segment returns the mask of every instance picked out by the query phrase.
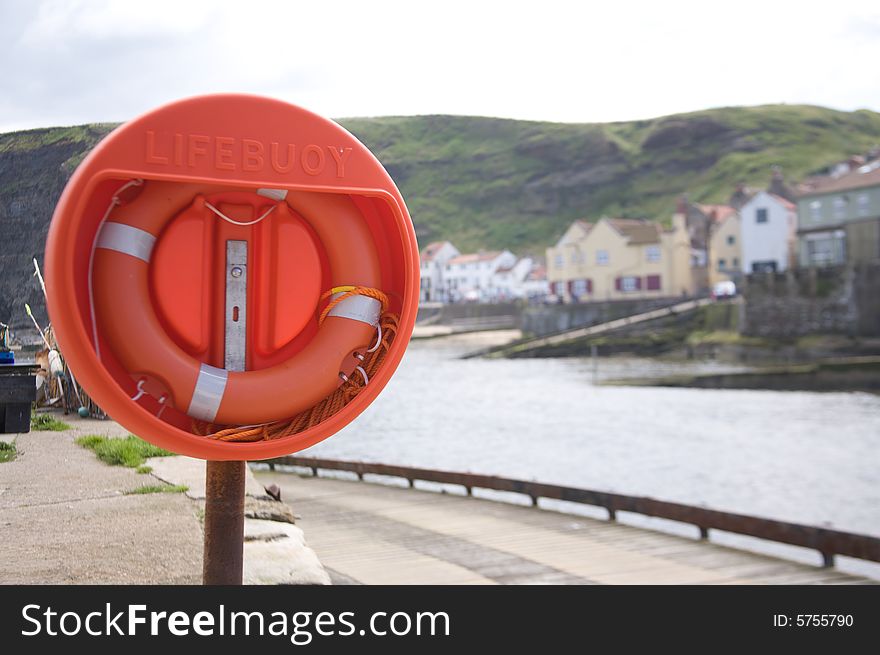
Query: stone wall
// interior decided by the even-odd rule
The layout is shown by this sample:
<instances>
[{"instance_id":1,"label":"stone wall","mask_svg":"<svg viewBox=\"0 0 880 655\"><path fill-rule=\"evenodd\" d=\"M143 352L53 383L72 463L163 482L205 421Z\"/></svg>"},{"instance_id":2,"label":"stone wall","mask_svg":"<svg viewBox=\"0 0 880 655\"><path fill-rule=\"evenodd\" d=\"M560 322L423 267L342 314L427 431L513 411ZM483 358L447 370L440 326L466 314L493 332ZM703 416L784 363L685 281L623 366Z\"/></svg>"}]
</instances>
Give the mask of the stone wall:
<instances>
[{"instance_id":1,"label":"stone wall","mask_svg":"<svg viewBox=\"0 0 880 655\"><path fill-rule=\"evenodd\" d=\"M525 334L540 336L579 327L588 326L678 303L687 299L680 297L673 298L658 298L631 300L578 303L559 305L530 306L525 309L521 318L521 328Z\"/></svg>"},{"instance_id":2,"label":"stone wall","mask_svg":"<svg viewBox=\"0 0 880 655\"><path fill-rule=\"evenodd\" d=\"M773 338L793 338L813 334L843 334L853 336L880 336L880 263L823 269L801 269L784 273L753 274L747 277L740 286L745 302L741 332L746 335Z\"/></svg>"}]
</instances>

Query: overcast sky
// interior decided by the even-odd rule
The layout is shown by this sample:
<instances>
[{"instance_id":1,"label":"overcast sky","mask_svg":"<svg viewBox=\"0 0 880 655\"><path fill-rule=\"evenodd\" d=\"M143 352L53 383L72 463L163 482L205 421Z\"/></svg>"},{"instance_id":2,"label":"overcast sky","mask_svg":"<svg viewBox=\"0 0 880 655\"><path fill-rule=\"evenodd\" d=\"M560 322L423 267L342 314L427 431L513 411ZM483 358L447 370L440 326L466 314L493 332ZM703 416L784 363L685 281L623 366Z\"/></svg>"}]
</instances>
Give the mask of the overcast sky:
<instances>
[{"instance_id":1,"label":"overcast sky","mask_svg":"<svg viewBox=\"0 0 880 655\"><path fill-rule=\"evenodd\" d=\"M530 0L526 2L341 0L326 1L196 0L0 0L0 44L3 92L0 96L0 132L32 127L125 120L175 98L218 91L252 92L281 98L331 117L450 113L573 122L628 120L717 106L807 102L841 109L880 108L880 1L835 0L829 3L735 0L731 2Z\"/></svg>"}]
</instances>

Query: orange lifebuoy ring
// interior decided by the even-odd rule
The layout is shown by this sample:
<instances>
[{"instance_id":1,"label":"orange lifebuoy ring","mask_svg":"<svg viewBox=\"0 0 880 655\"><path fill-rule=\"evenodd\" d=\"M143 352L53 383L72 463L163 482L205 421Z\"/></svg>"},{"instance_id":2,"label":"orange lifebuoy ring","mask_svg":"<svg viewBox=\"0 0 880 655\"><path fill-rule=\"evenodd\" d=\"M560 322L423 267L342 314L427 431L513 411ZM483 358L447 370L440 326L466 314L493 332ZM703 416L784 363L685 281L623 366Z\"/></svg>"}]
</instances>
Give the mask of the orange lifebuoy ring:
<instances>
[{"instance_id":1,"label":"orange lifebuoy ring","mask_svg":"<svg viewBox=\"0 0 880 655\"><path fill-rule=\"evenodd\" d=\"M67 184L52 219L46 246L47 307L61 350L85 390L113 418L139 437L179 453L214 460L265 459L301 450L334 434L361 413L378 395L398 366L414 325L418 304L419 266L417 241L405 203L390 177L368 149L338 125L287 103L251 96L230 94L193 98L169 104L117 128L85 158ZM248 244L242 287L247 303L231 308L246 318L244 366L233 368L224 362L224 329L229 330L228 262L224 248L237 241ZM378 339L376 326L380 305L392 322L394 339ZM272 427L263 438L249 434L255 424ZM220 434L220 426L241 426L241 434Z\"/></svg>"},{"instance_id":2,"label":"orange lifebuoy ring","mask_svg":"<svg viewBox=\"0 0 880 655\"><path fill-rule=\"evenodd\" d=\"M311 342L294 358L263 370L238 372L208 365L189 355L166 334L150 300L148 270L153 244L172 215L165 214L157 208L178 208L191 200L186 212L208 213L205 195L222 193L222 189L201 188L165 182L147 182L140 196L116 210L111 220L104 223L98 236L93 267L93 283L96 317L120 362L133 375L150 377L169 392L173 405L195 419L226 425L254 424L279 420L307 409L331 393L342 381L339 375L345 359L356 349L369 347L379 318L379 301L359 296L349 298L333 310ZM371 246L367 228L350 199L328 194L288 194L273 207L276 218L290 213L289 199L310 224L327 248L333 287L348 285L375 287L381 284L378 260Z\"/></svg>"}]
</instances>

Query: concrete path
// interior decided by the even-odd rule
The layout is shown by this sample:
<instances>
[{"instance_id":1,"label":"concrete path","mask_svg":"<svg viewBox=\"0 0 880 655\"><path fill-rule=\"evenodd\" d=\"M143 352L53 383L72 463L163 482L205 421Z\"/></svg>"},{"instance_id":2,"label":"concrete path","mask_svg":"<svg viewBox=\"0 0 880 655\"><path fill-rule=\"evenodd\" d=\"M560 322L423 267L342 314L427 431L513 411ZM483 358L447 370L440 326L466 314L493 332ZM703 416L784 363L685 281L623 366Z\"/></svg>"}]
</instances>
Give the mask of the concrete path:
<instances>
[{"instance_id":1,"label":"concrete path","mask_svg":"<svg viewBox=\"0 0 880 655\"><path fill-rule=\"evenodd\" d=\"M0 465L0 584L201 584L203 537L201 522L204 491L204 462L182 457L157 458L150 461L158 475L136 473L134 469L104 464L92 452L73 443L76 437L89 434L123 437L128 434L117 423L57 415L73 429L62 432L41 431L5 437L6 441L14 440L18 453L15 460ZM327 584L330 580L304 539L301 529L291 523L293 514L287 505L266 499L264 489L251 478L248 483L245 555L245 582L270 584L287 583ZM166 482L191 486L188 493L129 494L141 486L161 484L159 477Z\"/></svg>"},{"instance_id":2,"label":"concrete path","mask_svg":"<svg viewBox=\"0 0 880 655\"><path fill-rule=\"evenodd\" d=\"M864 578L733 549L714 544L605 521L462 496L330 478L301 477L296 474L264 471L255 474L262 484L278 483L286 501L293 502L310 542L336 584L372 584L832 584L874 583Z\"/></svg>"}]
</instances>

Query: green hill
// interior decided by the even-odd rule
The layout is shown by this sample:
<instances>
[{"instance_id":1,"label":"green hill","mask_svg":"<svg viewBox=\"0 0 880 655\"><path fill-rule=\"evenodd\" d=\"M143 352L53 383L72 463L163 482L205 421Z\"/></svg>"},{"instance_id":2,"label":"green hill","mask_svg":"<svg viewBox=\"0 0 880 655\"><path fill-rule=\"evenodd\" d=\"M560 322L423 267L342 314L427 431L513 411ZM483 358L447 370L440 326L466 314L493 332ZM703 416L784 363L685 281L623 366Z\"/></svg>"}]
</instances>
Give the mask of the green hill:
<instances>
[{"instance_id":1,"label":"green hill","mask_svg":"<svg viewBox=\"0 0 880 655\"><path fill-rule=\"evenodd\" d=\"M341 122L373 149L398 182L410 207L420 240L451 239L462 249L511 247L540 253L576 218L598 219L602 214L669 220L677 197L685 191L694 202L725 202L738 181L766 188L774 164L782 167L787 179L794 181L848 156L880 144L880 114L871 111L841 112L818 107L776 105L744 108L721 108L642 121L599 124L559 124L470 117L434 116L345 120Z\"/></svg>"},{"instance_id":2,"label":"green hill","mask_svg":"<svg viewBox=\"0 0 880 655\"><path fill-rule=\"evenodd\" d=\"M880 145L880 114L869 111L843 112L818 107L775 105L743 108L722 108L639 121L601 124L563 124L474 117L432 116L339 120L375 152L398 183L408 203L421 242L449 238L461 249L508 247L516 251L541 254L574 218L598 219L602 214L668 220L681 192L698 202L724 202L737 182L764 187L769 182L771 165L780 165L789 180L796 180L850 155ZM0 253L0 319L20 324L21 303L30 301L38 316L43 315L40 293L31 277L31 257L41 258L49 218L65 182L78 162L113 126L104 124L25 131L0 135L0 224L4 229L4 245Z\"/></svg>"}]
</instances>

